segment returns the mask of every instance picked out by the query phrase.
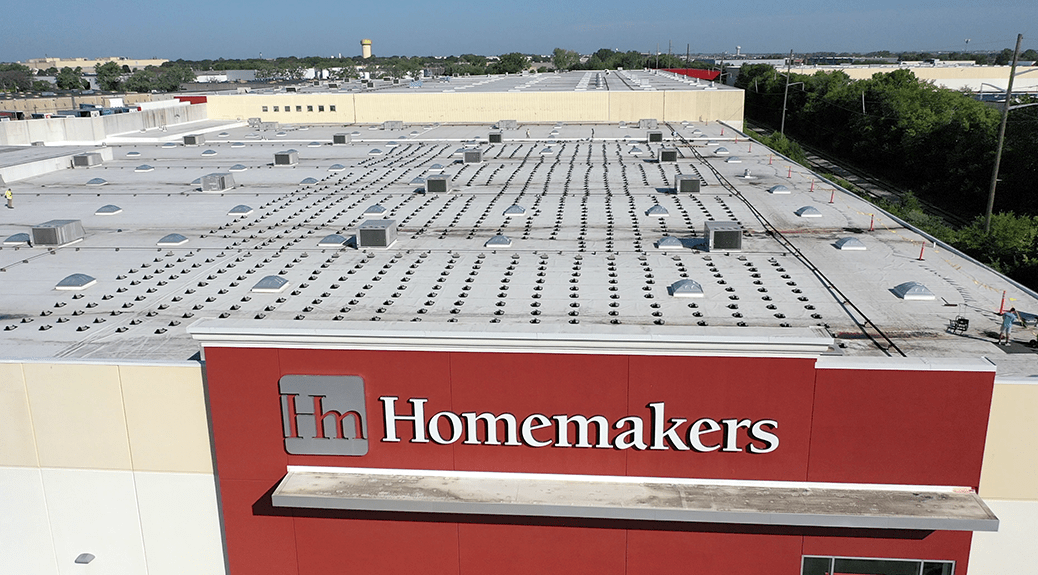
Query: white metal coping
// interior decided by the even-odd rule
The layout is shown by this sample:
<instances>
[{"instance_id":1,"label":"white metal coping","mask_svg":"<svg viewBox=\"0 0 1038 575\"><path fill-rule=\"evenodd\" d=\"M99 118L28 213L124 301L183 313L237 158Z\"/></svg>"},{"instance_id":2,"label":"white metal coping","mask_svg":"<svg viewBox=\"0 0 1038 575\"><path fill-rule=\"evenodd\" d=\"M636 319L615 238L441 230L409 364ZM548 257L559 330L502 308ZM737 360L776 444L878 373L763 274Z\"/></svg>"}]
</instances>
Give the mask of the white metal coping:
<instances>
[{"instance_id":1,"label":"white metal coping","mask_svg":"<svg viewBox=\"0 0 1038 575\"><path fill-rule=\"evenodd\" d=\"M970 487L733 480L452 471L288 466L286 474L271 496L275 507L372 511L521 516L837 528L976 531L998 531L999 520Z\"/></svg>"},{"instance_id":2,"label":"white metal coping","mask_svg":"<svg viewBox=\"0 0 1038 575\"><path fill-rule=\"evenodd\" d=\"M597 332L584 325L578 330L565 325L547 326L510 326L506 329L490 325L482 330L469 325L452 329L448 326L439 326L434 330L407 329L411 324L395 325L385 322L307 322L306 327L291 321L272 322L213 320L202 319L189 326L187 331L205 347L337 349L371 350L589 354L667 355L686 356L754 356L816 358L833 345L833 339L821 328L756 328L752 330L734 327L675 328L670 331L654 325L651 329L638 326L610 326L610 330Z\"/></svg>"}]
</instances>

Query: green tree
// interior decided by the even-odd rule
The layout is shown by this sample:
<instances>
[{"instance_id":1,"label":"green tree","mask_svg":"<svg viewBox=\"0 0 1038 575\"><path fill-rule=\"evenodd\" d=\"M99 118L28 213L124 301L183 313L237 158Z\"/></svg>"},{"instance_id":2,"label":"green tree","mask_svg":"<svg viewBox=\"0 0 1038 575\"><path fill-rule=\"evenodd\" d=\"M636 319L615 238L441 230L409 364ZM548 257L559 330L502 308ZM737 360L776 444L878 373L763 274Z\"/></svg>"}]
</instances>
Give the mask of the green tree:
<instances>
[{"instance_id":1,"label":"green tree","mask_svg":"<svg viewBox=\"0 0 1038 575\"><path fill-rule=\"evenodd\" d=\"M9 91L27 91L31 89L32 85L32 76L31 71L27 66L13 63L8 64L0 64L0 90Z\"/></svg>"},{"instance_id":2,"label":"green tree","mask_svg":"<svg viewBox=\"0 0 1038 575\"><path fill-rule=\"evenodd\" d=\"M156 69L157 76L154 89L170 92L179 90L182 84L195 81L196 76L190 68L182 65L177 66L161 67Z\"/></svg>"},{"instance_id":3,"label":"green tree","mask_svg":"<svg viewBox=\"0 0 1038 575\"><path fill-rule=\"evenodd\" d=\"M123 83L123 87L126 91L131 92L146 93L157 88L156 75L154 67L150 66L148 68L137 70L126 79Z\"/></svg>"},{"instance_id":4,"label":"green tree","mask_svg":"<svg viewBox=\"0 0 1038 575\"><path fill-rule=\"evenodd\" d=\"M515 74L526 70L529 60L526 55L516 52L501 55L498 62L488 68L488 73L499 74L506 73Z\"/></svg>"},{"instance_id":5,"label":"green tree","mask_svg":"<svg viewBox=\"0 0 1038 575\"><path fill-rule=\"evenodd\" d=\"M119 89L123 72L122 68L116 62L106 62L108 63L95 65L95 70L98 84L102 90L111 91L115 91Z\"/></svg>"},{"instance_id":6,"label":"green tree","mask_svg":"<svg viewBox=\"0 0 1038 575\"><path fill-rule=\"evenodd\" d=\"M552 62L556 70L572 70L580 61L580 56L577 52L560 48L554 48L552 56Z\"/></svg>"},{"instance_id":7,"label":"green tree","mask_svg":"<svg viewBox=\"0 0 1038 575\"><path fill-rule=\"evenodd\" d=\"M58 73L55 80L58 88L64 90L75 90L83 88L84 81L82 78L82 70L79 66L74 69L68 67L64 67Z\"/></svg>"}]
</instances>

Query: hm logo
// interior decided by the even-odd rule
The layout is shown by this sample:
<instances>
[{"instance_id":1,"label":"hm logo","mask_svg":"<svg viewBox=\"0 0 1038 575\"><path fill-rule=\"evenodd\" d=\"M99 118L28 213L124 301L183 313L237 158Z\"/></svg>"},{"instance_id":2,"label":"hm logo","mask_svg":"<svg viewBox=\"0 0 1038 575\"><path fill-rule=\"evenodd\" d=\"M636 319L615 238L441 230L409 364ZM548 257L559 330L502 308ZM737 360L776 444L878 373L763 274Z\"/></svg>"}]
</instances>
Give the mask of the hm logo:
<instances>
[{"instance_id":1,"label":"hm logo","mask_svg":"<svg viewBox=\"0 0 1038 575\"><path fill-rule=\"evenodd\" d=\"M364 456L368 450L364 385L363 378L356 376L321 376L287 375L279 380L280 398L285 449L287 453L297 455L335 455Z\"/></svg>"}]
</instances>

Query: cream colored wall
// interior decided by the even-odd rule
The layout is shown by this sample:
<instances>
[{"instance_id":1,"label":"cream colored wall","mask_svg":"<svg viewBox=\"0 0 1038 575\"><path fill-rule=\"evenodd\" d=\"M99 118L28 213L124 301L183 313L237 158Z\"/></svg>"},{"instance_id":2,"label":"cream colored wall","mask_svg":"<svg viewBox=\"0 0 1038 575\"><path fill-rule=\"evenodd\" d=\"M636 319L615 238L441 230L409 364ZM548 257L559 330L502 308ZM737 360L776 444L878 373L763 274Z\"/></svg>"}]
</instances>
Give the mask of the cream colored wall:
<instances>
[{"instance_id":1,"label":"cream colored wall","mask_svg":"<svg viewBox=\"0 0 1038 575\"><path fill-rule=\"evenodd\" d=\"M196 364L152 365L41 362L0 363L0 487L0 533L4 533L4 572L39 575L93 572L168 574L190 573L223 575L224 565L201 366ZM87 551L97 557L88 567L73 564L74 557Z\"/></svg>"},{"instance_id":2,"label":"cream colored wall","mask_svg":"<svg viewBox=\"0 0 1038 575\"><path fill-rule=\"evenodd\" d=\"M220 94L207 97L209 118L243 120L253 117L284 123L349 124L375 124L390 120L429 123L489 123L504 119L515 119L521 122L604 122L635 121L645 118L654 118L663 121L742 121L744 94L739 90L697 90L693 91L620 92L562 92L414 93L306 94ZM319 104L325 106L325 112L317 112ZM284 112L284 105L290 106L292 111ZM330 111L331 104L337 108L335 112ZM312 105L314 112L304 111ZM294 111L300 105L303 112Z\"/></svg>"},{"instance_id":3,"label":"cream colored wall","mask_svg":"<svg viewBox=\"0 0 1038 575\"><path fill-rule=\"evenodd\" d=\"M1036 420L1038 416L1038 384L999 383L995 382L980 485L980 495L985 499L1026 500L1038 502L1038 441L1034 440Z\"/></svg>"},{"instance_id":4,"label":"cream colored wall","mask_svg":"<svg viewBox=\"0 0 1038 575\"><path fill-rule=\"evenodd\" d=\"M1011 68L1007 66L977 66L975 67L914 67L908 68L917 78L951 89L969 88L975 91L980 90L982 82L1006 89ZM835 67L808 67L794 69L794 73L813 74L818 71L830 72L841 71L847 74L853 80L867 79L878 73L888 73L900 68L893 66L847 68ZM1017 67L1013 91L1038 89L1038 67ZM996 91L990 86L983 86L984 91Z\"/></svg>"}]
</instances>

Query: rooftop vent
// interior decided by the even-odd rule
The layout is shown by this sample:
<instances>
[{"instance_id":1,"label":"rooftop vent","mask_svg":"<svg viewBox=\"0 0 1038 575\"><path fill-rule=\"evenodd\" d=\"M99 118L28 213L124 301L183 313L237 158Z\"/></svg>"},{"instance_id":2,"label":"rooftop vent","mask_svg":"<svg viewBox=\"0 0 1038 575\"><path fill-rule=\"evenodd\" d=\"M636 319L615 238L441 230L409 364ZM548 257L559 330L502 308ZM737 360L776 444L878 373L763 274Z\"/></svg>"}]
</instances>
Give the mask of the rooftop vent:
<instances>
[{"instance_id":1,"label":"rooftop vent","mask_svg":"<svg viewBox=\"0 0 1038 575\"><path fill-rule=\"evenodd\" d=\"M102 162L101 154L96 152L86 153L78 154L73 156L73 167L77 168L86 167L90 167L100 165Z\"/></svg>"},{"instance_id":2,"label":"rooftop vent","mask_svg":"<svg viewBox=\"0 0 1038 575\"><path fill-rule=\"evenodd\" d=\"M822 216L821 212L813 206L805 206L800 208L795 212L799 217L804 218L821 218Z\"/></svg>"},{"instance_id":3,"label":"rooftop vent","mask_svg":"<svg viewBox=\"0 0 1038 575\"><path fill-rule=\"evenodd\" d=\"M850 237L842 238L835 243L836 248L842 250L852 250L863 251L867 249L865 245L858 238Z\"/></svg>"},{"instance_id":4,"label":"rooftop vent","mask_svg":"<svg viewBox=\"0 0 1038 575\"><path fill-rule=\"evenodd\" d=\"M675 181L674 188L677 193L698 193L700 190L701 182L698 176L691 174L679 174L675 176Z\"/></svg>"},{"instance_id":5,"label":"rooftop vent","mask_svg":"<svg viewBox=\"0 0 1038 575\"><path fill-rule=\"evenodd\" d=\"M94 215L103 216L113 215L121 213L123 211L121 207L111 204L102 206L95 211Z\"/></svg>"},{"instance_id":6,"label":"rooftop vent","mask_svg":"<svg viewBox=\"0 0 1038 575\"><path fill-rule=\"evenodd\" d=\"M383 130L403 130L404 128L403 121L385 121L383 124Z\"/></svg>"},{"instance_id":7,"label":"rooftop vent","mask_svg":"<svg viewBox=\"0 0 1038 575\"><path fill-rule=\"evenodd\" d=\"M291 150L284 151L275 153L274 158L274 166L285 166L298 164L299 159L298 156L298 152Z\"/></svg>"},{"instance_id":8,"label":"rooftop vent","mask_svg":"<svg viewBox=\"0 0 1038 575\"><path fill-rule=\"evenodd\" d=\"M638 129L653 130L657 129L658 125L657 119L639 119Z\"/></svg>"},{"instance_id":9,"label":"rooftop vent","mask_svg":"<svg viewBox=\"0 0 1038 575\"><path fill-rule=\"evenodd\" d=\"M154 170L155 169L151 166L146 164L141 164L143 165L140 165L135 168L135 172L139 173L150 172Z\"/></svg>"},{"instance_id":10,"label":"rooftop vent","mask_svg":"<svg viewBox=\"0 0 1038 575\"><path fill-rule=\"evenodd\" d=\"M351 135L346 133L339 133L333 135L333 145L343 145L351 143Z\"/></svg>"},{"instance_id":11,"label":"rooftop vent","mask_svg":"<svg viewBox=\"0 0 1038 575\"><path fill-rule=\"evenodd\" d=\"M247 205L242 204L235 206L230 210L228 211L227 215L234 216L244 216L253 213L253 209Z\"/></svg>"},{"instance_id":12,"label":"rooftop vent","mask_svg":"<svg viewBox=\"0 0 1038 575\"><path fill-rule=\"evenodd\" d=\"M340 247L346 242L346 238L344 236L337 234L333 234L323 237L318 243L318 247Z\"/></svg>"},{"instance_id":13,"label":"rooftop vent","mask_svg":"<svg viewBox=\"0 0 1038 575\"><path fill-rule=\"evenodd\" d=\"M776 185L771 187L768 191L773 194L790 194L791 192L787 186L783 185Z\"/></svg>"},{"instance_id":14,"label":"rooftop vent","mask_svg":"<svg viewBox=\"0 0 1038 575\"><path fill-rule=\"evenodd\" d=\"M236 165L232 165L229 169L230 172L241 172L245 171L249 168L248 167L242 164L234 164Z\"/></svg>"},{"instance_id":15,"label":"rooftop vent","mask_svg":"<svg viewBox=\"0 0 1038 575\"><path fill-rule=\"evenodd\" d=\"M701 285L696 281L689 279L683 279L671 284L668 288L668 293L673 297L701 298L705 296Z\"/></svg>"},{"instance_id":16,"label":"rooftop vent","mask_svg":"<svg viewBox=\"0 0 1038 575\"><path fill-rule=\"evenodd\" d=\"M727 155L730 153L728 149L724 147L719 147L714 150L715 155Z\"/></svg>"},{"instance_id":17,"label":"rooftop vent","mask_svg":"<svg viewBox=\"0 0 1038 575\"><path fill-rule=\"evenodd\" d=\"M318 180L312 177L307 177L300 181L301 186L302 185L310 185L318 183Z\"/></svg>"},{"instance_id":18,"label":"rooftop vent","mask_svg":"<svg viewBox=\"0 0 1038 575\"><path fill-rule=\"evenodd\" d=\"M893 290L896 295L904 300L916 300L927 301L936 299L935 295L924 285L918 282L913 281L909 281L896 286Z\"/></svg>"},{"instance_id":19,"label":"rooftop vent","mask_svg":"<svg viewBox=\"0 0 1038 575\"><path fill-rule=\"evenodd\" d=\"M55 246L62 246L77 241L82 240L85 234L80 220L52 220L33 227L31 230L32 236L32 243L36 245Z\"/></svg>"},{"instance_id":20,"label":"rooftop vent","mask_svg":"<svg viewBox=\"0 0 1038 575\"><path fill-rule=\"evenodd\" d=\"M704 225L704 235L707 239L708 245L708 249L712 251L741 251L742 228L741 225L735 222L721 221L706 221Z\"/></svg>"},{"instance_id":21,"label":"rooftop vent","mask_svg":"<svg viewBox=\"0 0 1038 575\"><path fill-rule=\"evenodd\" d=\"M514 204L504 210L503 215L506 216L522 216L526 215L527 210L522 206Z\"/></svg>"},{"instance_id":22,"label":"rooftop vent","mask_svg":"<svg viewBox=\"0 0 1038 575\"><path fill-rule=\"evenodd\" d=\"M231 189L235 187L235 182L232 174L228 173L213 173L202 176L201 181L201 189L205 192L216 192Z\"/></svg>"},{"instance_id":23,"label":"rooftop vent","mask_svg":"<svg viewBox=\"0 0 1038 575\"><path fill-rule=\"evenodd\" d=\"M158 246L178 246L188 242L188 238L183 235L176 233L171 233L161 238L157 243Z\"/></svg>"},{"instance_id":24,"label":"rooftop vent","mask_svg":"<svg viewBox=\"0 0 1038 575\"><path fill-rule=\"evenodd\" d=\"M102 186L108 184L108 181L102 178L93 178L86 183L87 186Z\"/></svg>"},{"instance_id":25,"label":"rooftop vent","mask_svg":"<svg viewBox=\"0 0 1038 575\"><path fill-rule=\"evenodd\" d=\"M4 245L17 245L28 244L30 241L30 237L28 233L17 233L10 236L3 241Z\"/></svg>"},{"instance_id":26,"label":"rooftop vent","mask_svg":"<svg viewBox=\"0 0 1038 575\"><path fill-rule=\"evenodd\" d=\"M657 242L656 246L661 249L680 249L684 247L684 245L681 240L675 237L671 236L665 236Z\"/></svg>"},{"instance_id":27,"label":"rooftop vent","mask_svg":"<svg viewBox=\"0 0 1038 575\"><path fill-rule=\"evenodd\" d=\"M380 215L388 211L384 207L378 204L370 206L364 210L363 214L368 215Z\"/></svg>"},{"instance_id":28,"label":"rooftop vent","mask_svg":"<svg viewBox=\"0 0 1038 575\"><path fill-rule=\"evenodd\" d=\"M185 146L195 146L203 144L205 141L205 136L201 134L188 134L183 137L183 142Z\"/></svg>"},{"instance_id":29,"label":"rooftop vent","mask_svg":"<svg viewBox=\"0 0 1038 575\"><path fill-rule=\"evenodd\" d=\"M397 233L397 226L395 220L367 220L358 227L357 242L358 248L377 247L389 247L396 241Z\"/></svg>"},{"instance_id":30,"label":"rooftop vent","mask_svg":"<svg viewBox=\"0 0 1038 575\"><path fill-rule=\"evenodd\" d=\"M340 164L331 164L333 165L329 166L328 170L332 172L337 172L342 171L346 169L344 165Z\"/></svg>"},{"instance_id":31,"label":"rooftop vent","mask_svg":"<svg viewBox=\"0 0 1038 575\"><path fill-rule=\"evenodd\" d=\"M662 131L656 130L651 130L647 132L647 142L651 143L656 142L663 142L663 135Z\"/></svg>"},{"instance_id":32,"label":"rooftop vent","mask_svg":"<svg viewBox=\"0 0 1038 575\"><path fill-rule=\"evenodd\" d=\"M677 162L678 158L678 153L677 149L673 148L662 148L659 150L658 161L661 162Z\"/></svg>"},{"instance_id":33,"label":"rooftop vent","mask_svg":"<svg viewBox=\"0 0 1038 575\"><path fill-rule=\"evenodd\" d=\"M669 211L661 205L655 205L646 210L646 216L665 217L669 216Z\"/></svg>"},{"instance_id":34,"label":"rooftop vent","mask_svg":"<svg viewBox=\"0 0 1038 575\"><path fill-rule=\"evenodd\" d=\"M449 191L449 176L441 174L436 174L434 175L429 175L426 179L426 191L429 193L445 193Z\"/></svg>"},{"instance_id":35,"label":"rooftop vent","mask_svg":"<svg viewBox=\"0 0 1038 575\"><path fill-rule=\"evenodd\" d=\"M56 284L55 289L65 291L75 291L87 289L98 282L94 277L80 273L76 273L66 277Z\"/></svg>"},{"instance_id":36,"label":"rooftop vent","mask_svg":"<svg viewBox=\"0 0 1038 575\"><path fill-rule=\"evenodd\" d=\"M482 151L478 149L469 149L464 151L463 156L463 162L466 164L478 164L482 162Z\"/></svg>"},{"instance_id":37,"label":"rooftop vent","mask_svg":"<svg viewBox=\"0 0 1038 575\"><path fill-rule=\"evenodd\" d=\"M271 275L261 279L255 284L251 290L251 292L258 293L279 293L286 289L289 281L279 276Z\"/></svg>"},{"instance_id":38,"label":"rooftop vent","mask_svg":"<svg viewBox=\"0 0 1038 575\"><path fill-rule=\"evenodd\" d=\"M503 143L503 136L501 132L490 132L488 137L489 143L493 144L496 143Z\"/></svg>"},{"instance_id":39,"label":"rooftop vent","mask_svg":"<svg viewBox=\"0 0 1038 575\"><path fill-rule=\"evenodd\" d=\"M511 239L504 235L496 235L491 238L485 243L485 247L492 248L503 248L510 247L512 243Z\"/></svg>"}]
</instances>

